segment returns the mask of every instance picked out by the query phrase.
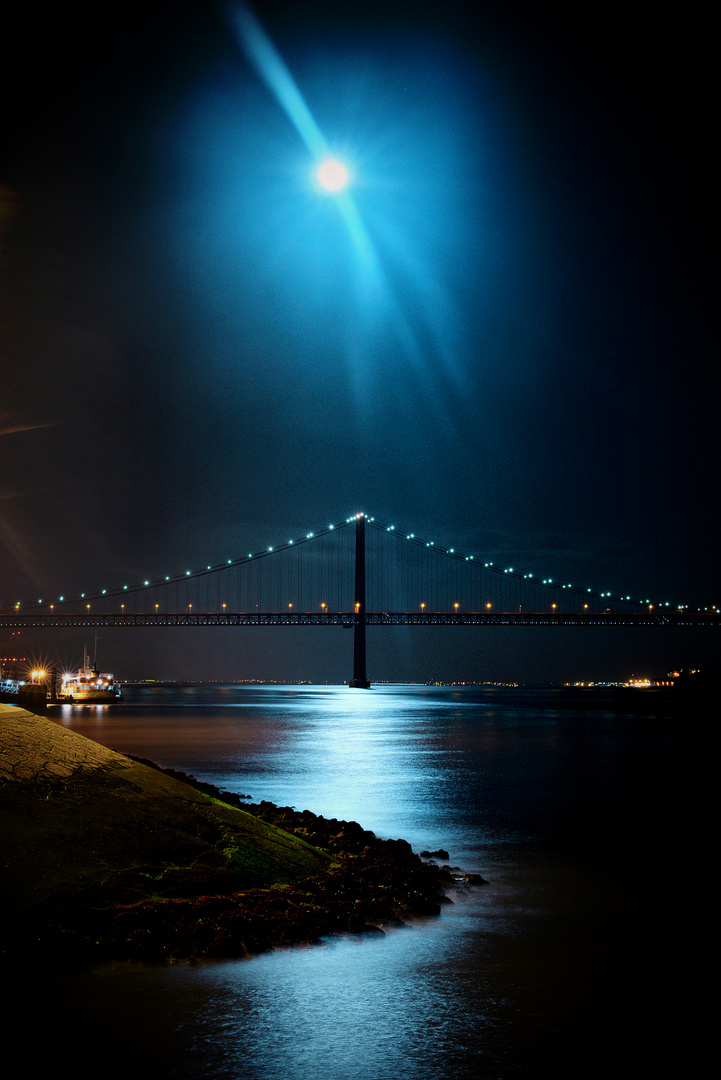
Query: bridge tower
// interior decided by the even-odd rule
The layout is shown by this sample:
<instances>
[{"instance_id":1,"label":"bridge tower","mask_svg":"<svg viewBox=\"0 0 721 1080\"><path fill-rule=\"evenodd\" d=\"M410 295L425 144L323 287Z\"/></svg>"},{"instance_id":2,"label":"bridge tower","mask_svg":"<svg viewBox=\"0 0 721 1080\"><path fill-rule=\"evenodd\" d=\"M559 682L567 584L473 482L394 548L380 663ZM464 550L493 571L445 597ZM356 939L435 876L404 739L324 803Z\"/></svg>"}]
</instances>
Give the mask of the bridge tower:
<instances>
[{"instance_id":1,"label":"bridge tower","mask_svg":"<svg viewBox=\"0 0 721 1080\"><path fill-rule=\"evenodd\" d=\"M353 677L349 683L350 687L370 689L370 683L366 676L366 611L365 588L365 515L361 513L356 516L355 555L355 593L354 616L354 662Z\"/></svg>"}]
</instances>

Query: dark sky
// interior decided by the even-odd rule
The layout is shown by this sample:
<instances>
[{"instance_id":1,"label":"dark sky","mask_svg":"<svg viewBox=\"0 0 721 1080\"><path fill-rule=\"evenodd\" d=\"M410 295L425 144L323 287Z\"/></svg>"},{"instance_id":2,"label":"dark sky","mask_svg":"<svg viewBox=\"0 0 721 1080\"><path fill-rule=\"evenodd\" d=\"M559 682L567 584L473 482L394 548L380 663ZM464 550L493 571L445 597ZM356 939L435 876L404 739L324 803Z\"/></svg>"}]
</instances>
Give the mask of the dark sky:
<instances>
[{"instance_id":1,"label":"dark sky","mask_svg":"<svg viewBox=\"0 0 721 1080\"><path fill-rule=\"evenodd\" d=\"M375 257L372 273L334 199L320 196L309 181L312 157L292 121L244 56L223 5L185 1L88 9L83 5L16 11L6 26L0 222L2 233L2 382L0 386L0 602L78 591L222 559L228 550L255 550L360 510L488 558L699 607L718 602L718 385L711 149L716 126L709 17L693 6L668 14L634 3L584 7L514 3L265 3L255 8L327 142L354 165L352 196ZM370 678L619 678L639 669L716 663L716 633L572 635L445 631L426 638L390 631L369 641ZM104 640L106 658L121 676L346 678L349 643L341 631L134 636L116 630ZM27 646L71 662L82 642L67 632L50 642L28 635Z\"/></svg>"}]
</instances>

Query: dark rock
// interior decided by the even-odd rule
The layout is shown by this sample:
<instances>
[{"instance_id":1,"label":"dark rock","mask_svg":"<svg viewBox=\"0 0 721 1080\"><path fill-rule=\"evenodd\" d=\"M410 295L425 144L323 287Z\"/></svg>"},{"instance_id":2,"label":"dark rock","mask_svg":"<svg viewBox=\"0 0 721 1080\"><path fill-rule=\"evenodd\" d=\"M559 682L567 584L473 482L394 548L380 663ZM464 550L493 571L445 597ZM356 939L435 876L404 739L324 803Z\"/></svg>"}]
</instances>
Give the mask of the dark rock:
<instances>
[{"instance_id":1,"label":"dark rock","mask_svg":"<svg viewBox=\"0 0 721 1080\"><path fill-rule=\"evenodd\" d=\"M444 849L439 848L438 850L434 851L422 851L420 854L422 858L431 859L435 858L444 859L449 859L449 853Z\"/></svg>"}]
</instances>

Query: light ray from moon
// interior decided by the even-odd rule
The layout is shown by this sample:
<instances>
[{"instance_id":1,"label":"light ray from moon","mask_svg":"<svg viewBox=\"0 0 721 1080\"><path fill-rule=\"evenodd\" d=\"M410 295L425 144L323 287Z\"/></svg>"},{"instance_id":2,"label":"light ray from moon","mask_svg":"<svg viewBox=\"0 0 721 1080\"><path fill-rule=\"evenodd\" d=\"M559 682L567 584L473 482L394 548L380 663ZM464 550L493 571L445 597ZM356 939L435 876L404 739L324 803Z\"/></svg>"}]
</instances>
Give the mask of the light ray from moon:
<instances>
[{"instance_id":1,"label":"light ray from moon","mask_svg":"<svg viewBox=\"0 0 721 1080\"><path fill-rule=\"evenodd\" d=\"M5 427L0 427L0 435L6 435L38 429L52 426L51 423L32 424L28 423L21 423L13 426Z\"/></svg>"},{"instance_id":2,"label":"light ray from moon","mask_svg":"<svg viewBox=\"0 0 721 1080\"><path fill-rule=\"evenodd\" d=\"M440 397L433 392L432 374L425 360L420 340L388 282L375 246L363 221L356 203L348 189L349 171L332 153L331 149L309 109L291 73L271 40L248 5L239 0L231 0L226 9L229 22L250 65L270 90L291 121L314 159L316 182L327 192L333 195L364 273L365 301L368 309L387 312L397 341L428 395L429 407L441 412ZM446 422L448 417L438 415L441 421Z\"/></svg>"},{"instance_id":3,"label":"light ray from moon","mask_svg":"<svg viewBox=\"0 0 721 1080\"><path fill-rule=\"evenodd\" d=\"M370 266L377 261L372 243L353 201L346 190L350 176L348 168L334 157L326 140L310 111L294 79L276 48L251 10L244 3L233 3L228 8L229 18L241 47L252 67L265 83L288 116L316 162L316 178L323 188L340 196L338 205L357 251Z\"/></svg>"},{"instance_id":4,"label":"light ray from moon","mask_svg":"<svg viewBox=\"0 0 721 1080\"><path fill-rule=\"evenodd\" d=\"M250 9L244 3L233 3L228 8L230 20L235 30L240 44L250 64L270 89L293 123L314 158L321 160L330 154L328 145L305 102L290 72L270 39Z\"/></svg>"}]
</instances>

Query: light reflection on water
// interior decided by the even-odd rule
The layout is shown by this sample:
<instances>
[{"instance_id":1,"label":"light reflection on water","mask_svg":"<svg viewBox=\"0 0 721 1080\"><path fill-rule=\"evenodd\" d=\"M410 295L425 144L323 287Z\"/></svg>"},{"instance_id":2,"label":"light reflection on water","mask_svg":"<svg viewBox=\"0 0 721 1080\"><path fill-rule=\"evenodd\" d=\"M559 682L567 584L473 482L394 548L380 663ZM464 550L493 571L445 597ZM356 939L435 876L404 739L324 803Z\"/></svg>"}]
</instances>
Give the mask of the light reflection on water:
<instances>
[{"instance_id":1,"label":"light reflection on water","mask_svg":"<svg viewBox=\"0 0 721 1080\"><path fill-rule=\"evenodd\" d=\"M669 1060L669 1011L683 962L670 963L668 909L681 903L681 888L664 880L663 910L659 909L658 868L669 851L688 841L689 811L678 803L689 741L683 718L660 699L611 700L600 707L547 695L439 688L381 688L368 693L342 687L129 689L124 704L103 711L63 707L55 718L70 728L122 751L139 754L239 793L362 823L382 836L405 836L415 849L445 847L453 864L485 874L490 884L457 899L441 916L377 938L344 939L238 962L163 969L103 969L62 985L64 1007L89 1021L101 1047L110 1039L154 1066L155 1075L253 1080L368 1080L602 1075L613 1059L647 1068L656 1056ZM655 935L663 933L667 948L662 964ZM638 1018L638 997L646 1003L647 1019ZM682 1017L678 1006L672 1014L677 1030Z\"/></svg>"}]
</instances>

